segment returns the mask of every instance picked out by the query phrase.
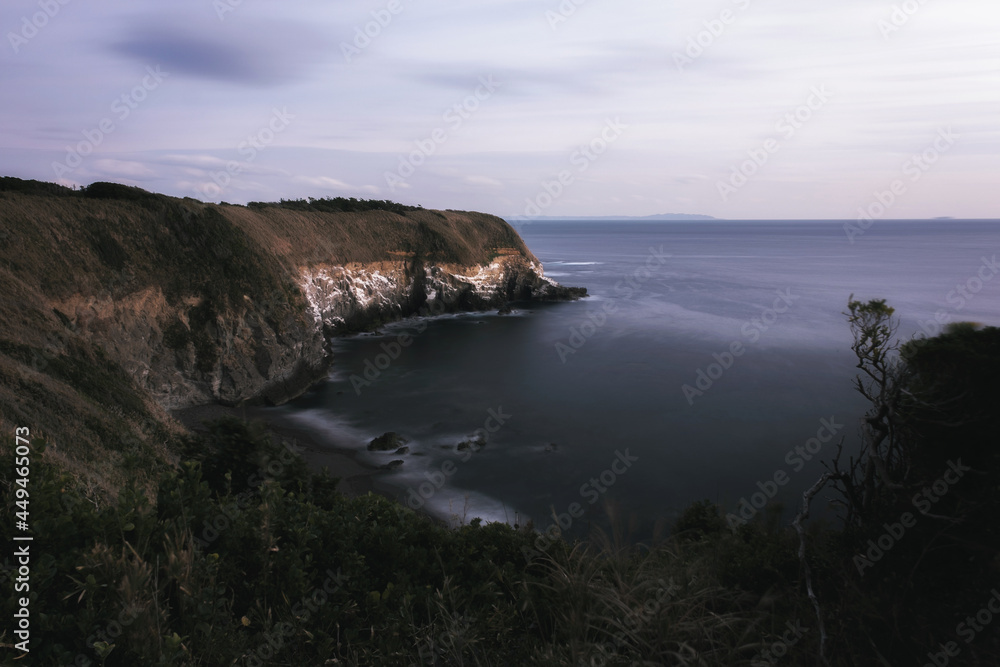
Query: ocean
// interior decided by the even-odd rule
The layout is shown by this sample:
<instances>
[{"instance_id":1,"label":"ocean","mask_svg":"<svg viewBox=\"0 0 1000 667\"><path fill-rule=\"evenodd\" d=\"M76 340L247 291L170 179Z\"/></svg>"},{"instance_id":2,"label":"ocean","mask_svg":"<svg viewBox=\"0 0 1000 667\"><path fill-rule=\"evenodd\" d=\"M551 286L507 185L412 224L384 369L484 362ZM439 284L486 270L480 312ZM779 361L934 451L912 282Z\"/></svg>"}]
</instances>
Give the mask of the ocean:
<instances>
[{"instance_id":1,"label":"ocean","mask_svg":"<svg viewBox=\"0 0 1000 667\"><path fill-rule=\"evenodd\" d=\"M472 313L396 323L375 334L336 339L333 371L328 380L281 411L376 465L403 459L403 465L377 477L376 488L413 507L459 524L475 518L523 524L530 518L539 530L558 523L565 534L578 536L613 524L631 542L662 535L686 506L704 498L749 516L766 502L782 502L789 514L842 443L846 454L858 448L858 424L868 405L851 387L856 370L845 312L849 298L887 300L900 317L900 337L935 333L948 321L971 321L1000 326L1000 281L994 259L1000 246L1000 223L993 221L878 221L864 230L845 222L775 221L622 222L556 221L517 223L518 231L555 281L587 288L591 296L578 302L522 305L511 315ZM368 441L390 430L408 439L406 455L366 452ZM828 498L821 495L812 506L822 516Z\"/></svg>"}]
</instances>

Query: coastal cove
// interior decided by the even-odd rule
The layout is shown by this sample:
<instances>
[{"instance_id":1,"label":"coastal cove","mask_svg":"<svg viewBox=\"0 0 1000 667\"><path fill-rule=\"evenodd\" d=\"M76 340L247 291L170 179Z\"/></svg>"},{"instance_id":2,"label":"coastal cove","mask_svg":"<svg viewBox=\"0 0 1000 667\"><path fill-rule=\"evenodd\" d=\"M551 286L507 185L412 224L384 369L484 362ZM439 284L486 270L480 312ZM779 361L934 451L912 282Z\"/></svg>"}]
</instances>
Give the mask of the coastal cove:
<instances>
[{"instance_id":1,"label":"coastal cove","mask_svg":"<svg viewBox=\"0 0 1000 667\"><path fill-rule=\"evenodd\" d=\"M1000 198L995 99L1000 77L994 52L1000 7L983 3L616 3L493 1L71 3L67 0L6 2L0 223L0 503L6 508L0 664L120 667L597 667L1000 666Z\"/></svg>"},{"instance_id":2,"label":"coastal cove","mask_svg":"<svg viewBox=\"0 0 1000 667\"><path fill-rule=\"evenodd\" d=\"M319 443L354 454L359 463L374 468L401 461L393 470L369 477L372 489L454 525L476 518L545 527L577 505L582 509L564 531L580 537L592 526L608 527L610 515L637 541L660 534L686 505L703 497L751 515L765 499L792 504L817 477L843 437L847 452L857 443L858 421L867 406L850 385L855 372L844 311L848 297L886 298L902 317L900 333L904 338L951 321L1000 322L994 283L987 281L958 301L956 287L974 278L997 244L993 224L973 221L884 222L853 244L845 236L842 222L694 222L616 223L610 222L523 222L519 231L550 277L564 284L585 286L592 296L577 302L515 306L514 314L470 313L393 323L376 333L333 339L334 360L329 378L289 405L261 410L268 420L309 431ZM367 452L367 442L391 430L407 439L405 454Z\"/></svg>"}]
</instances>

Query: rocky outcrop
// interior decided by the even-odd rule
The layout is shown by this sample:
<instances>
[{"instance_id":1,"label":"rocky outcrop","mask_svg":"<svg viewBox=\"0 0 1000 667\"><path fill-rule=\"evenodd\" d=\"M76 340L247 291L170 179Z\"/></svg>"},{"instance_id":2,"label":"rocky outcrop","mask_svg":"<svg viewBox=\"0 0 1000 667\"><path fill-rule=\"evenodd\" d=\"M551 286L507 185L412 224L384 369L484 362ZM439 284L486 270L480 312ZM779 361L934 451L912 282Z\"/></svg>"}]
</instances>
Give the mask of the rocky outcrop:
<instances>
[{"instance_id":1,"label":"rocky outcrop","mask_svg":"<svg viewBox=\"0 0 1000 667\"><path fill-rule=\"evenodd\" d=\"M308 302L308 311L319 328L335 333L364 329L412 315L475 310L506 309L514 301L571 299L585 296L587 290L563 287L544 277L541 265L519 254L499 256L484 266L429 265L419 262L380 263L371 265L319 266L304 269L300 276L300 287Z\"/></svg>"}]
</instances>

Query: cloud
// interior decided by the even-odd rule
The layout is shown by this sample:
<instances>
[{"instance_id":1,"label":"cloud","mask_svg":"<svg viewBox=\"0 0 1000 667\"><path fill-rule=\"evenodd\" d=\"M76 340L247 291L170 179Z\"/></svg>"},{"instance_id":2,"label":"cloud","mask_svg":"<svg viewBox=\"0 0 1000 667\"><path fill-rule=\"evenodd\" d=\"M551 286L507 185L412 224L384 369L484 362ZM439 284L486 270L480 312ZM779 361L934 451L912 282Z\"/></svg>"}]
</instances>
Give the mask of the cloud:
<instances>
[{"instance_id":1,"label":"cloud","mask_svg":"<svg viewBox=\"0 0 1000 667\"><path fill-rule=\"evenodd\" d=\"M469 175L464 177L464 182L474 185L482 185L492 187L503 187L503 183L495 179L484 176L476 175Z\"/></svg>"},{"instance_id":2,"label":"cloud","mask_svg":"<svg viewBox=\"0 0 1000 667\"><path fill-rule=\"evenodd\" d=\"M334 178L325 176L311 177L302 176L293 180L318 188L339 191L346 191L350 193L360 192L373 193L378 192L378 188L372 185L356 186Z\"/></svg>"},{"instance_id":3,"label":"cloud","mask_svg":"<svg viewBox=\"0 0 1000 667\"><path fill-rule=\"evenodd\" d=\"M323 188L339 190L346 190L351 189L352 186L344 182L334 178L320 176L322 177L301 177L296 179L304 183L318 187Z\"/></svg>"},{"instance_id":4,"label":"cloud","mask_svg":"<svg viewBox=\"0 0 1000 667\"><path fill-rule=\"evenodd\" d=\"M708 180L708 176L701 174L691 174L693 175L677 176L672 179L675 184L680 185L694 185Z\"/></svg>"},{"instance_id":5,"label":"cloud","mask_svg":"<svg viewBox=\"0 0 1000 667\"><path fill-rule=\"evenodd\" d=\"M272 86L290 82L303 74L305 69L318 60L319 40L310 27L296 24L246 23L227 25L224 31L206 31L203 27L194 28L168 20L131 25L127 30L128 37L113 43L110 48L114 53L137 60L144 64L156 64L173 73L222 82L259 86Z\"/></svg>"},{"instance_id":6,"label":"cloud","mask_svg":"<svg viewBox=\"0 0 1000 667\"><path fill-rule=\"evenodd\" d=\"M165 164L178 165L197 168L211 168L224 167L227 161L221 158L215 156L198 154L184 155L169 154L158 157L156 161Z\"/></svg>"},{"instance_id":7,"label":"cloud","mask_svg":"<svg viewBox=\"0 0 1000 667\"><path fill-rule=\"evenodd\" d=\"M103 175L120 177L137 180L144 180L155 177L158 174L141 162L110 159L101 159L95 160L92 166L95 171Z\"/></svg>"}]
</instances>

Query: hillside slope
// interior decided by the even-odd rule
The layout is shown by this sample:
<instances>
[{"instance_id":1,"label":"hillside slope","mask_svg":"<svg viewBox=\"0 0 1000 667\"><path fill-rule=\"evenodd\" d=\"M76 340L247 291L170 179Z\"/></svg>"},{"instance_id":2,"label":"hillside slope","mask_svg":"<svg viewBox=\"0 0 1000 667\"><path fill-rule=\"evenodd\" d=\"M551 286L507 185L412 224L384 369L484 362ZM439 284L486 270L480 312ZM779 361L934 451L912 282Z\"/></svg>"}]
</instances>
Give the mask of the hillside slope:
<instances>
[{"instance_id":1,"label":"hillside slope","mask_svg":"<svg viewBox=\"0 0 1000 667\"><path fill-rule=\"evenodd\" d=\"M0 384L0 415L4 422L30 423L58 444L73 440L71 459L130 455L140 467L153 451L137 443L164 440L170 428L163 411L211 402L234 405L246 401L283 402L300 393L324 372L331 360L326 343L330 335L368 329L409 315L500 308L515 300L576 298L586 291L560 287L543 276L540 264L513 229L499 218L485 214L417 209L332 213L270 205L217 205L153 194L136 188L98 183L78 192L51 184L5 178L0 179ZM124 432L134 451L106 453L105 443L121 441Z\"/></svg>"}]
</instances>

